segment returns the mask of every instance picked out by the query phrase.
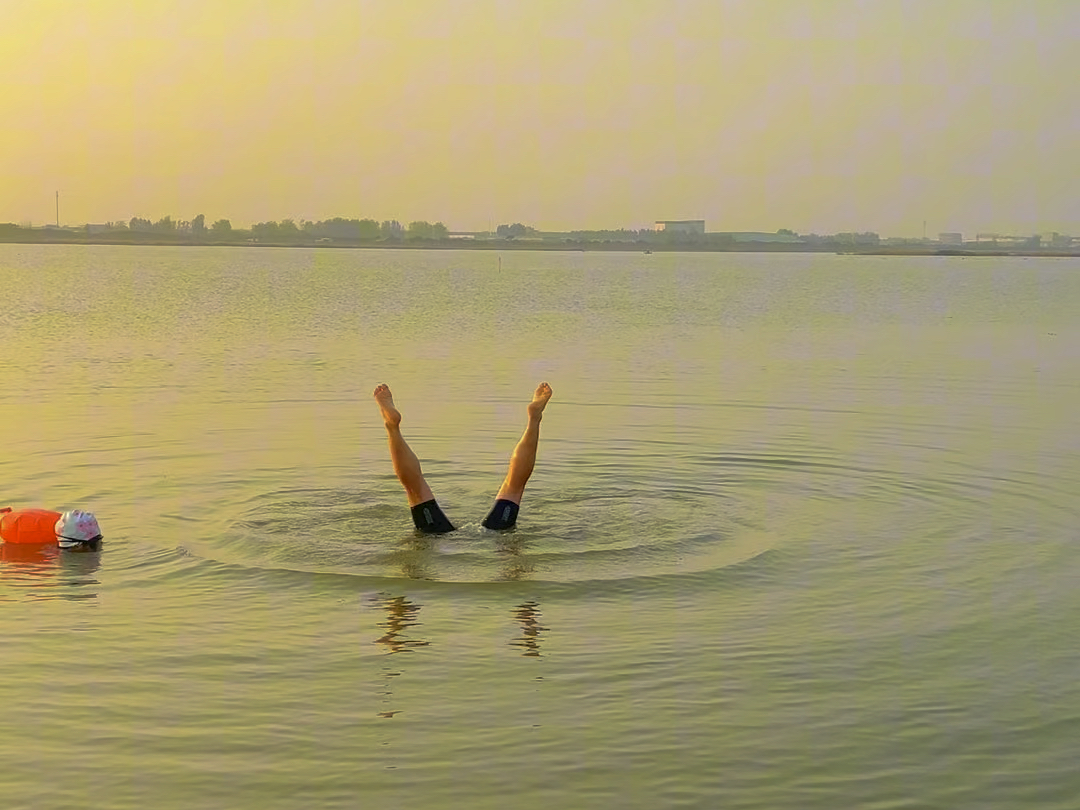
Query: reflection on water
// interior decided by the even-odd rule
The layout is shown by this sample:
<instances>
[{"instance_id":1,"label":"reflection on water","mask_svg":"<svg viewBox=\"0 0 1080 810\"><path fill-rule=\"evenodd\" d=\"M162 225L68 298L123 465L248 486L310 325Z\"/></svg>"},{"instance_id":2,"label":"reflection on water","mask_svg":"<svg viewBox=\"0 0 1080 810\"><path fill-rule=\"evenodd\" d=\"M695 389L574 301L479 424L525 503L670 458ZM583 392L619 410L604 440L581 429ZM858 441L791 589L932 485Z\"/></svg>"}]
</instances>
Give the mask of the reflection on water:
<instances>
[{"instance_id":1,"label":"reflection on water","mask_svg":"<svg viewBox=\"0 0 1080 810\"><path fill-rule=\"evenodd\" d=\"M26 588L22 595L35 599L87 600L98 598L96 587L100 584L94 575L100 567L101 551L85 552L61 550L56 545L0 543L0 579L17 588ZM6 598L0 593L0 600Z\"/></svg>"},{"instance_id":2,"label":"reflection on water","mask_svg":"<svg viewBox=\"0 0 1080 810\"><path fill-rule=\"evenodd\" d=\"M539 620L542 616L537 602L526 602L515 609L514 615L521 625L522 631L522 636L510 642L511 645L521 647L523 656L530 657L540 657L540 636L542 632L550 629L541 625Z\"/></svg>"},{"instance_id":3,"label":"reflection on water","mask_svg":"<svg viewBox=\"0 0 1080 810\"><path fill-rule=\"evenodd\" d=\"M33 571L50 572L54 571L60 552L59 548L54 544L34 544L0 543L0 572L27 575L33 575Z\"/></svg>"},{"instance_id":4,"label":"reflection on water","mask_svg":"<svg viewBox=\"0 0 1080 810\"><path fill-rule=\"evenodd\" d=\"M381 623L377 626L386 628L386 632L380 638L376 639L375 643L387 645L389 653L410 651L414 648L428 646L429 642L425 640L404 638L400 636L409 628L420 626L420 622L416 618L421 606L410 601L405 596L386 598L381 604L386 611L388 618L385 623Z\"/></svg>"},{"instance_id":5,"label":"reflection on water","mask_svg":"<svg viewBox=\"0 0 1080 810\"><path fill-rule=\"evenodd\" d=\"M375 644L384 644L388 649L388 653L410 652L415 648L428 646L430 642L419 639L402 637L408 630L421 624L417 619L421 606L403 596L383 598L378 604L387 612L387 621L377 625L387 630L384 634L375 640ZM386 680L382 694L385 699L384 703L390 704L393 698L392 679L402 675L400 671L383 669ZM390 718L399 713L400 709L388 708L375 714L379 717Z\"/></svg>"}]
</instances>

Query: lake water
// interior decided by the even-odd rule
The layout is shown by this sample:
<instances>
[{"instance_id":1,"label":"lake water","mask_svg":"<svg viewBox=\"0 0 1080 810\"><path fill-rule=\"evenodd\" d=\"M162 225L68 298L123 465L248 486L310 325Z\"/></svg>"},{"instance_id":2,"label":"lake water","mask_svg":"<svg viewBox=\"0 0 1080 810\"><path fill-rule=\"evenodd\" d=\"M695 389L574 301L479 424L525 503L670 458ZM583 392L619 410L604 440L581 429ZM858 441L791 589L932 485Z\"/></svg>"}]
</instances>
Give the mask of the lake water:
<instances>
[{"instance_id":1,"label":"lake water","mask_svg":"<svg viewBox=\"0 0 1080 810\"><path fill-rule=\"evenodd\" d=\"M1080 717L1080 552L1076 500L1080 485L1080 259L336 250L0 245L0 506L94 510L107 539L100 555L0 547L2 807L15 808L643 808L1075 808ZM415 536L370 390L390 383L409 439L457 533L436 538ZM480 528L525 422L525 404L540 379L556 391L542 424L539 459L515 531L496 535Z\"/></svg>"}]
</instances>

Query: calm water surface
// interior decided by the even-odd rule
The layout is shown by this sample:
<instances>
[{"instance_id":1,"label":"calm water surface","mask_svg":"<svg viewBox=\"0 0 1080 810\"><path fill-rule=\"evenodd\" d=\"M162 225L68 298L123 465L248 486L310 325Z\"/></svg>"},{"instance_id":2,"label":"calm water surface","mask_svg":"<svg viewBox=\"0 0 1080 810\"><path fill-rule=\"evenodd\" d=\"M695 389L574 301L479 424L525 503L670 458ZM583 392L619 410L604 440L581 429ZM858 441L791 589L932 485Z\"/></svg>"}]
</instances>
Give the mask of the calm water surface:
<instances>
[{"instance_id":1,"label":"calm water surface","mask_svg":"<svg viewBox=\"0 0 1080 810\"><path fill-rule=\"evenodd\" d=\"M0 619L3 632L0 795L4 808L658 808L1074 808L1080 789L1075 752L1080 723L1077 492L1080 487L1080 261L1071 259L548 253L446 252L25 246L0 245L0 505L92 509L107 537L96 556L0 546ZM381 381L392 385L407 437L458 533L431 539L414 535L370 390ZM524 424L524 404L541 378L556 390L543 422L540 455L515 532L494 535L479 528Z\"/></svg>"}]
</instances>

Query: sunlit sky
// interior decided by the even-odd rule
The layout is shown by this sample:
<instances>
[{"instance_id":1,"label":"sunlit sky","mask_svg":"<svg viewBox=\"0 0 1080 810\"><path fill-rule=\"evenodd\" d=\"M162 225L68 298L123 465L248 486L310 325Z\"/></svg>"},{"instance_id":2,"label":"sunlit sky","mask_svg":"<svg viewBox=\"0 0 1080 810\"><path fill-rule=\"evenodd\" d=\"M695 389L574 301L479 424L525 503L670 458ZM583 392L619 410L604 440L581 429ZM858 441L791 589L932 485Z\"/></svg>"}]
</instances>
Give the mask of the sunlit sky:
<instances>
[{"instance_id":1,"label":"sunlit sky","mask_svg":"<svg viewBox=\"0 0 1080 810\"><path fill-rule=\"evenodd\" d=\"M230 219L237 228L266 220L343 217L441 221L453 230L482 230L518 221L544 230L650 227L656 219L705 219L708 230L876 231L888 235L935 236L940 231L1080 234L1080 2L1073 0L319 0L0 0L0 222L53 222L58 190L62 225L146 217Z\"/></svg>"}]
</instances>

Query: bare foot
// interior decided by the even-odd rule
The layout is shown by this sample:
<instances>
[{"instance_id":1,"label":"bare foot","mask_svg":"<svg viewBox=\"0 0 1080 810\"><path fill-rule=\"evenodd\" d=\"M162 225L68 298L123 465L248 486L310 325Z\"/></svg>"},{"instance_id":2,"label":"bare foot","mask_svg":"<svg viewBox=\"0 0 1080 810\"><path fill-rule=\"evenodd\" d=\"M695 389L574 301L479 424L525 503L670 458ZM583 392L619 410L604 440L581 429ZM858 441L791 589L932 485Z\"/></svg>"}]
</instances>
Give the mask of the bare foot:
<instances>
[{"instance_id":1,"label":"bare foot","mask_svg":"<svg viewBox=\"0 0 1080 810\"><path fill-rule=\"evenodd\" d=\"M530 418L539 419L553 393L552 389L547 382L541 382L537 387L532 400L527 407Z\"/></svg>"},{"instance_id":2,"label":"bare foot","mask_svg":"<svg viewBox=\"0 0 1080 810\"><path fill-rule=\"evenodd\" d=\"M396 408L393 401L392 394L388 386L384 384L380 384L373 392L373 396L378 404L384 420L386 427L397 427L400 423L402 417L400 413Z\"/></svg>"}]
</instances>

